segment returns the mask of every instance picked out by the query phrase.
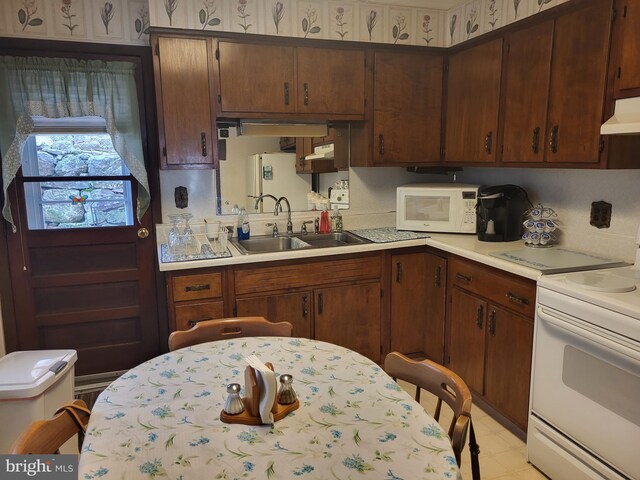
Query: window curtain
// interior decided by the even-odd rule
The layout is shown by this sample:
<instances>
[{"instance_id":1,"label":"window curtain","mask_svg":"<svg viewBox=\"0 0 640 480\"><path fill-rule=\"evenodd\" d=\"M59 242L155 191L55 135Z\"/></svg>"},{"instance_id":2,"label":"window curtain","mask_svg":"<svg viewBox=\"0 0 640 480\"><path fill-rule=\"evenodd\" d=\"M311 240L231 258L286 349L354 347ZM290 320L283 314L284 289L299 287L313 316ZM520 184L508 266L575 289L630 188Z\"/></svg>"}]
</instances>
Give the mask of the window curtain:
<instances>
[{"instance_id":1,"label":"window curtain","mask_svg":"<svg viewBox=\"0 0 640 480\"><path fill-rule=\"evenodd\" d=\"M11 213L7 190L20 168L23 148L34 127L33 116L52 118L98 116L105 119L107 132L111 137L115 149L139 184L137 199L137 217L139 222L150 204L149 186L143 155L135 77L135 65L128 62L106 62L99 60L84 60L53 58L0 56L0 153L2 157L2 175L5 200L1 215L16 229Z\"/></svg>"}]
</instances>

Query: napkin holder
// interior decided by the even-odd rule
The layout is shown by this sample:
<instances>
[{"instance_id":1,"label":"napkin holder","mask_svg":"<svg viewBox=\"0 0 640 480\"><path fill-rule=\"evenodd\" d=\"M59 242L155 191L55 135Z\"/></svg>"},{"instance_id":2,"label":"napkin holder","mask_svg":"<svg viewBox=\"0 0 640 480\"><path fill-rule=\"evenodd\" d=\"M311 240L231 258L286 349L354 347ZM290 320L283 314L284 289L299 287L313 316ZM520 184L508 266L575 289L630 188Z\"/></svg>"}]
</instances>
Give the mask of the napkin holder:
<instances>
[{"instance_id":1,"label":"napkin holder","mask_svg":"<svg viewBox=\"0 0 640 480\"><path fill-rule=\"evenodd\" d=\"M222 410L220 414L221 421L225 423L235 423L247 425L259 425L263 424L259 411L259 403L260 395L259 386L255 369L248 365L245 370L245 395L242 399L245 408L243 412L233 415L229 414ZM294 403L287 405L279 404L276 399L271 410L275 421L282 419L289 413L299 408L299 401L297 398ZM267 361L266 366L273 371L274 369L272 364Z\"/></svg>"}]
</instances>

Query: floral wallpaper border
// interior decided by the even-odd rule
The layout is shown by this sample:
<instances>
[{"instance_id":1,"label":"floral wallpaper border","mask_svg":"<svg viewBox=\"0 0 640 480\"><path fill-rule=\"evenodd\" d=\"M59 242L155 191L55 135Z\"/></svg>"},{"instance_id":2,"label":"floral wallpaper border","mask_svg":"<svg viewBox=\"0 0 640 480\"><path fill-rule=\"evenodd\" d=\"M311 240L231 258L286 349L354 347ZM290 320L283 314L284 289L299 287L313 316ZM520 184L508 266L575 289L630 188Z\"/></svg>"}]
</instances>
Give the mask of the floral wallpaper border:
<instances>
[{"instance_id":1,"label":"floral wallpaper border","mask_svg":"<svg viewBox=\"0 0 640 480\"><path fill-rule=\"evenodd\" d=\"M552 7L568 0L472 0L450 10L394 5L391 1L259 0L1 0L0 5L0 36L22 37L124 44L148 45L148 27L156 26L310 38L430 46L451 46Z\"/></svg>"}]
</instances>

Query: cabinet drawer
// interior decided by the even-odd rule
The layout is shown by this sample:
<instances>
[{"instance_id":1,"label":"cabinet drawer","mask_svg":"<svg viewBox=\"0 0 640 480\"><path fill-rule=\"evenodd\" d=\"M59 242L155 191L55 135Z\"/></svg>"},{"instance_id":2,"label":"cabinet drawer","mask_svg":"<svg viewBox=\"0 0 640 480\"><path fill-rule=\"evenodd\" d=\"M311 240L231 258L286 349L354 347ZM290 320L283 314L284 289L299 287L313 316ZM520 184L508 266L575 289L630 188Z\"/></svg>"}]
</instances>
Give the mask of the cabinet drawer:
<instances>
[{"instance_id":1,"label":"cabinet drawer","mask_svg":"<svg viewBox=\"0 0 640 480\"><path fill-rule=\"evenodd\" d=\"M533 281L491 268L478 263L462 259L454 256L449 263L449 275L450 283L463 289L477 294L500 305L528 316L533 317L535 309L535 299L536 285Z\"/></svg>"},{"instance_id":2,"label":"cabinet drawer","mask_svg":"<svg viewBox=\"0 0 640 480\"><path fill-rule=\"evenodd\" d=\"M209 273L205 274L180 276L175 276L172 278L173 296L173 301L180 301L201 299L210 298L218 298L222 296L222 277L221 273Z\"/></svg>"},{"instance_id":3,"label":"cabinet drawer","mask_svg":"<svg viewBox=\"0 0 640 480\"><path fill-rule=\"evenodd\" d=\"M260 268L251 267L236 270L234 275L236 295L244 295L272 291L321 286L332 283L372 279L379 279L381 274L381 259L379 255L339 260L326 260Z\"/></svg>"},{"instance_id":4,"label":"cabinet drawer","mask_svg":"<svg viewBox=\"0 0 640 480\"><path fill-rule=\"evenodd\" d=\"M190 328L200 321L220 318L224 318L224 314L223 301L219 301L207 302L178 305L175 308L175 330L185 330Z\"/></svg>"}]
</instances>

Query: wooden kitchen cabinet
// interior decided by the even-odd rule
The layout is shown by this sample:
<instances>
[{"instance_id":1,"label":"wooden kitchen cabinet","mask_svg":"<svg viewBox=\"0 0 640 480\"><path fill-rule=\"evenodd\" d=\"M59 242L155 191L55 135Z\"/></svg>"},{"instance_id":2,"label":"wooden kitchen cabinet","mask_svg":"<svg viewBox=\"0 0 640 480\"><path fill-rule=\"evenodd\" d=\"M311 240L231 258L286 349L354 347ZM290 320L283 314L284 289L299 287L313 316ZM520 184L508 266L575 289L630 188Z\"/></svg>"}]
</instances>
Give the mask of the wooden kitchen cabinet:
<instances>
[{"instance_id":1,"label":"wooden kitchen cabinet","mask_svg":"<svg viewBox=\"0 0 640 480\"><path fill-rule=\"evenodd\" d=\"M171 331L188 329L200 321L221 318L225 318L223 294L223 275L222 270L215 270L204 273L192 273L172 272L167 275L167 282L169 313L169 326Z\"/></svg>"},{"instance_id":2,"label":"wooden kitchen cabinet","mask_svg":"<svg viewBox=\"0 0 640 480\"><path fill-rule=\"evenodd\" d=\"M219 84L219 114L225 117L237 117L272 118L290 114L299 114L317 118L338 117L361 119L364 114L364 51L356 49L317 48L268 44L256 42L237 42L229 40L218 40L216 56L218 60Z\"/></svg>"},{"instance_id":3,"label":"wooden kitchen cabinet","mask_svg":"<svg viewBox=\"0 0 640 480\"><path fill-rule=\"evenodd\" d=\"M398 253L391 256L391 289L390 350L408 354L424 354L429 358L439 363L444 363L444 337L446 286L446 259L428 252L417 253Z\"/></svg>"},{"instance_id":4,"label":"wooden kitchen cabinet","mask_svg":"<svg viewBox=\"0 0 640 480\"><path fill-rule=\"evenodd\" d=\"M358 352L377 362L381 360L381 323L382 319L381 288L382 261L379 254L354 256L349 258L304 260L259 266L248 265L235 267L233 272L235 296L235 315L261 315L273 322L288 321L294 325L294 335L336 343Z\"/></svg>"},{"instance_id":5,"label":"wooden kitchen cabinet","mask_svg":"<svg viewBox=\"0 0 640 480\"><path fill-rule=\"evenodd\" d=\"M468 260L453 256L448 262L448 296L446 366L460 375L470 388L495 409L524 431L527 427L529 386L533 337L533 323L535 304L535 282Z\"/></svg>"},{"instance_id":6,"label":"wooden kitchen cabinet","mask_svg":"<svg viewBox=\"0 0 640 480\"><path fill-rule=\"evenodd\" d=\"M446 119L445 162L487 164L496 162L497 138L502 55L502 38L498 38L454 53L449 57L447 86L448 84Z\"/></svg>"},{"instance_id":7,"label":"wooden kitchen cabinet","mask_svg":"<svg viewBox=\"0 0 640 480\"><path fill-rule=\"evenodd\" d=\"M290 322L293 326L293 337L312 338L311 321L313 309L312 304L313 292L309 290L292 293L278 294L246 298L236 299L236 315L240 317L247 316L261 316L272 322L280 322L285 321Z\"/></svg>"},{"instance_id":8,"label":"wooden kitchen cabinet","mask_svg":"<svg viewBox=\"0 0 640 480\"><path fill-rule=\"evenodd\" d=\"M164 169L197 168L215 168L217 150L214 146L216 137L214 133L215 118L212 109L209 63L209 40L203 38L168 36L152 34L151 43L155 54L153 58L160 147L160 166Z\"/></svg>"},{"instance_id":9,"label":"wooden kitchen cabinet","mask_svg":"<svg viewBox=\"0 0 640 480\"><path fill-rule=\"evenodd\" d=\"M614 92L614 98L623 98L640 96L640 5L637 1L629 0L625 0L616 3L616 19L614 23L612 54L615 62L613 66L615 71Z\"/></svg>"}]
</instances>

